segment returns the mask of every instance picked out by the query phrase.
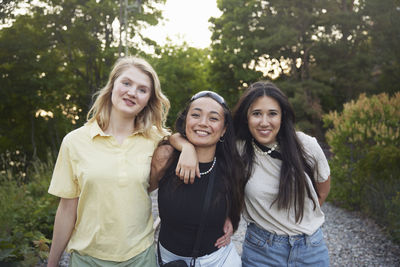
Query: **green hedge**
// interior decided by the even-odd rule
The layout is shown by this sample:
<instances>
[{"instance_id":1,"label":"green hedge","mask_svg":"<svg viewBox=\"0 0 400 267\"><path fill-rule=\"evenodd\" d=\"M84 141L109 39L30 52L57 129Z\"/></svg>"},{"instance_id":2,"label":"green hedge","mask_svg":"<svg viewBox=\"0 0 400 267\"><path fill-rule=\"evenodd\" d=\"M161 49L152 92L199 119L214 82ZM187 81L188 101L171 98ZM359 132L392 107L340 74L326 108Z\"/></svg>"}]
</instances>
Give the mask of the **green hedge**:
<instances>
[{"instance_id":1,"label":"green hedge","mask_svg":"<svg viewBox=\"0 0 400 267\"><path fill-rule=\"evenodd\" d=\"M342 112L331 112L323 117L325 126L330 128L327 132L326 137L334 155L330 162L332 170L332 187L329 199L340 205L350 209L358 209L375 219L378 223L385 227L396 242L400 243L400 107L400 92L391 97L386 94L375 95L368 97L363 94L355 101L345 104Z\"/></svg>"},{"instance_id":2,"label":"green hedge","mask_svg":"<svg viewBox=\"0 0 400 267\"><path fill-rule=\"evenodd\" d=\"M17 266L35 266L39 261L48 258L49 247L53 226L55 213L58 203L58 199L48 194L47 191L53 168L52 159L45 163L38 160L29 165L26 173L19 170L15 172L15 163L8 168L4 168L0 174L0 265L7 263L18 263Z\"/></svg>"}]
</instances>

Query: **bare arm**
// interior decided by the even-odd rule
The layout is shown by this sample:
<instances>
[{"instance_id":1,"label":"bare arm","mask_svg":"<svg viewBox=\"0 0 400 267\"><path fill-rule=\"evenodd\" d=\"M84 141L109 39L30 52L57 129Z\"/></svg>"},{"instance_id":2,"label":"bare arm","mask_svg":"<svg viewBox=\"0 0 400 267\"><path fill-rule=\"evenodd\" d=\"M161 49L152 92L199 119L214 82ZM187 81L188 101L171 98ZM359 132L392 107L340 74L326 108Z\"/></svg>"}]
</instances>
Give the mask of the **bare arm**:
<instances>
[{"instance_id":1,"label":"bare arm","mask_svg":"<svg viewBox=\"0 0 400 267\"><path fill-rule=\"evenodd\" d=\"M164 145L157 147L157 148L154 152L152 159L151 166L150 181L150 185L148 189L149 193L158 188L158 184L160 180L163 176L166 170L168 161L172 155L173 151L174 150L172 146L168 145Z\"/></svg>"},{"instance_id":2,"label":"bare arm","mask_svg":"<svg viewBox=\"0 0 400 267\"><path fill-rule=\"evenodd\" d=\"M169 140L172 146L179 151L181 151L176 170L176 175L182 179L187 184L188 182L193 183L196 176L200 178L200 173L199 168L197 154L195 149L193 145L186 139L182 137L179 133L176 133L170 136Z\"/></svg>"},{"instance_id":3,"label":"bare arm","mask_svg":"<svg viewBox=\"0 0 400 267\"><path fill-rule=\"evenodd\" d=\"M321 207L322 205L326 199L329 193L330 189L330 175L326 181L321 183L317 183L317 189L319 194L319 198L318 200Z\"/></svg>"},{"instance_id":4,"label":"bare arm","mask_svg":"<svg viewBox=\"0 0 400 267\"><path fill-rule=\"evenodd\" d=\"M79 198L69 199L61 198L59 204L55 218L53 234L52 242L48 262L48 267L58 266L61 255L70 239L72 233L76 222L77 212L77 207Z\"/></svg>"}]
</instances>

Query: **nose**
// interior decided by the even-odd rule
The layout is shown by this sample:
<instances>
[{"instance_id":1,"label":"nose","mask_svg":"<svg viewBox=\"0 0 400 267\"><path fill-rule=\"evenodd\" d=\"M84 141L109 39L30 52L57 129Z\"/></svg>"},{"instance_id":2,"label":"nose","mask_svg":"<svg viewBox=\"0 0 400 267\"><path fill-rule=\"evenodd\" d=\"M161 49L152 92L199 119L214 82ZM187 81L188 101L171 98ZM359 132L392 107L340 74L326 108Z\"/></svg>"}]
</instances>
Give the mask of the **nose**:
<instances>
[{"instance_id":1,"label":"nose","mask_svg":"<svg viewBox=\"0 0 400 267\"><path fill-rule=\"evenodd\" d=\"M199 121L199 125L202 126L207 126L207 117L205 116L201 116L200 120Z\"/></svg>"},{"instance_id":2,"label":"nose","mask_svg":"<svg viewBox=\"0 0 400 267\"><path fill-rule=\"evenodd\" d=\"M268 126L269 124L269 119L267 115L268 114L265 114L262 116L261 123L260 122L261 126Z\"/></svg>"},{"instance_id":3,"label":"nose","mask_svg":"<svg viewBox=\"0 0 400 267\"><path fill-rule=\"evenodd\" d=\"M137 89L136 86L132 86L128 91L127 94L132 97L136 97L137 93Z\"/></svg>"}]
</instances>

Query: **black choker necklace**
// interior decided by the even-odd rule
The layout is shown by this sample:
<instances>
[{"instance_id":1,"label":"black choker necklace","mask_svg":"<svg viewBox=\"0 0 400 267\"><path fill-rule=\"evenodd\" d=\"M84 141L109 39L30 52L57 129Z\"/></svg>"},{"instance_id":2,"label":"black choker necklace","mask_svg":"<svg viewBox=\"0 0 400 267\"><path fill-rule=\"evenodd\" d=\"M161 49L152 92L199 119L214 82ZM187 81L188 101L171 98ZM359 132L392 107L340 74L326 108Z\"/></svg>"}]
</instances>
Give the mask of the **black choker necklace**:
<instances>
[{"instance_id":1,"label":"black choker necklace","mask_svg":"<svg viewBox=\"0 0 400 267\"><path fill-rule=\"evenodd\" d=\"M282 156L280 152L276 150L279 148L277 143L275 144L270 148L261 144L254 139L252 139L252 143L254 150L260 154L267 156L271 156L272 158L276 158L282 160Z\"/></svg>"}]
</instances>

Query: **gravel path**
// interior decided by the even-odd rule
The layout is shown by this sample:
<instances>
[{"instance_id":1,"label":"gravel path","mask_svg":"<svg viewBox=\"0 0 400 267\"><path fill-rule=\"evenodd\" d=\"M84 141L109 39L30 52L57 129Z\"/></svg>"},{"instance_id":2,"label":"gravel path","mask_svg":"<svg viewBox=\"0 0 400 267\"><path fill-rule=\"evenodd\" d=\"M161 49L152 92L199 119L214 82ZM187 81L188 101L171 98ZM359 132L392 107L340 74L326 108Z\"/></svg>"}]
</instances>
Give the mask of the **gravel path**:
<instances>
[{"instance_id":1,"label":"gravel path","mask_svg":"<svg viewBox=\"0 0 400 267\"><path fill-rule=\"evenodd\" d=\"M331 266L335 266L358 267L362 266L375 267L385 267L400 266L400 246L393 244L390 240L372 220L365 218L356 212L350 212L337 207L329 203L323 204L323 210L326 216L326 221L322 228L324 232L324 236L329 249ZM242 243L245 235L246 225L243 218L240 223L239 228L232 238L240 255L242 251ZM153 207L153 213L156 217L158 213L156 197L156 193L152 193ZM64 254L60 262L60 266L64 267L68 265L69 258L68 254ZM37 267L45 266L45 264L39 264Z\"/></svg>"},{"instance_id":2,"label":"gravel path","mask_svg":"<svg viewBox=\"0 0 400 267\"><path fill-rule=\"evenodd\" d=\"M331 266L380 266L384 267L395 266L400 266L400 246L392 243L387 235L384 234L380 228L370 219L364 217L357 212L350 212L335 206L329 203L325 203L322 208L327 218L323 226L324 236L329 250L331 261Z\"/></svg>"},{"instance_id":3,"label":"gravel path","mask_svg":"<svg viewBox=\"0 0 400 267\"><path fill-rule=\"evenodd\" d=\"M331 266L343 266L350 267L371 266L378 267L400 266L400 246L393 244L381 230L372 220L365 218L360 214L356 212L350 212L335 206L329 203L325 203L322 207L326 217L325 223L322 228L324 233L325 240L329 250ZM247 226L242 218L238 231L234 235L232 239L236 246L238 252L241 254L242 250L242 244Z\"/></svg>"}]
</instances>

